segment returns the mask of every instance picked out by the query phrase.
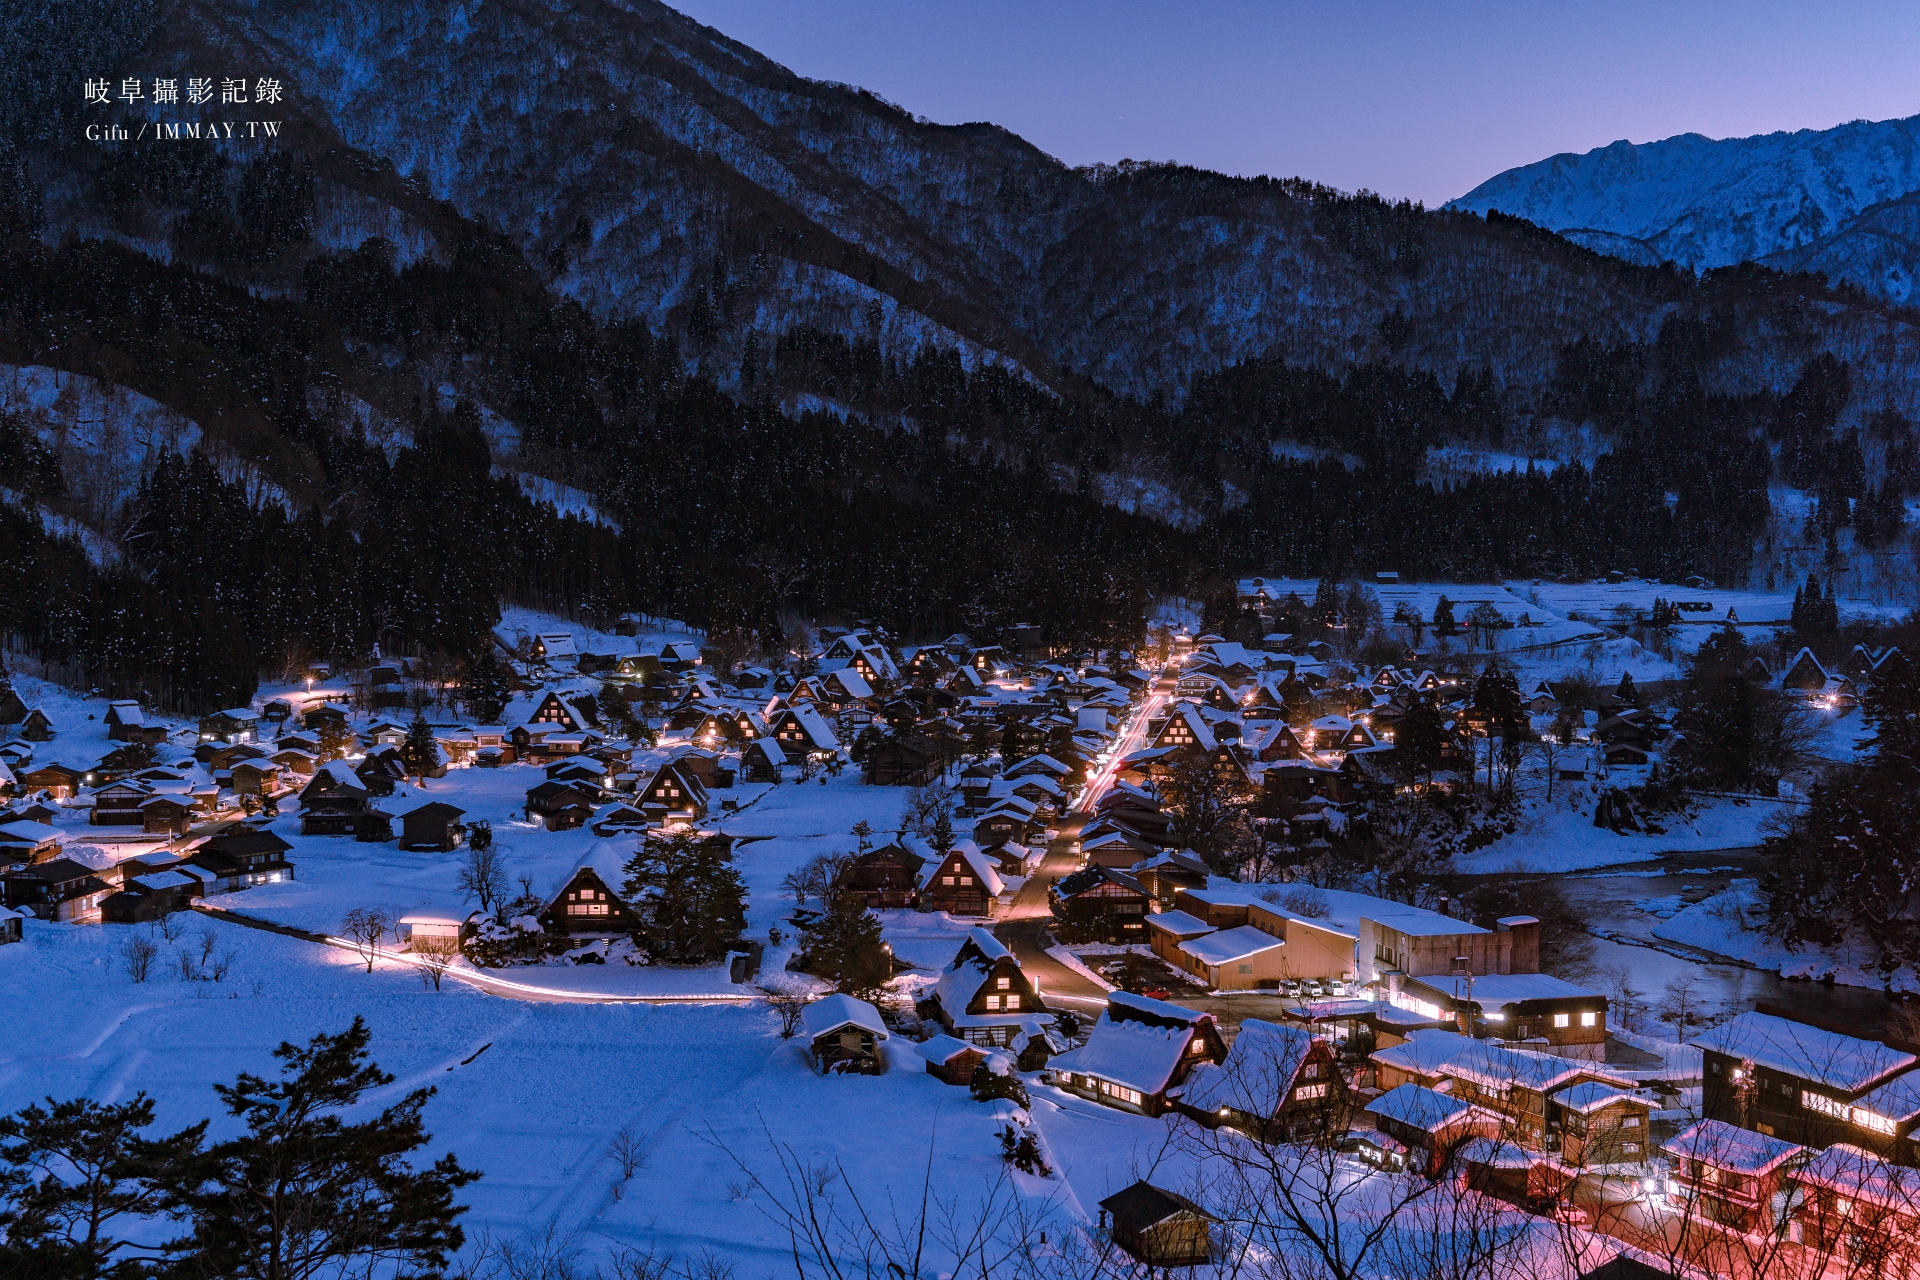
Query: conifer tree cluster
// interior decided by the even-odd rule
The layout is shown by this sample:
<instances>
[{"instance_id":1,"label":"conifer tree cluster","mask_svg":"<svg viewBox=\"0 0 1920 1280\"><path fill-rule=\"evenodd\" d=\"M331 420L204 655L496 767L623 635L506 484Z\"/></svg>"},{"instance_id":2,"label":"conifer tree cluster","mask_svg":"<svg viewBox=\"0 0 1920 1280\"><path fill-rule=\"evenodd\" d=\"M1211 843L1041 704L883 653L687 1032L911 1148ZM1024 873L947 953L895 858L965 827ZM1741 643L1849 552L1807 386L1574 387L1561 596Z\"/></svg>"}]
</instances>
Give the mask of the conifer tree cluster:
<instances>
[{"instance_id":1,"label":"conifer tree cluster","mask_svg":"<svg viewBox=\"0 0 1920 1280\"><path fill-rule=\"evenodd\" d=\"M731 863L725 841L694 833L681 832L645 841L625 865L624 897L641 919L633 940L653 958L671 963L710 963L723 957L736 946L746 927L745 884Z\"/></svg>"},{"instance_id":2,"label":"conifer tree cluster","mask_svg":"<svg viewBox=\"0 0 1920 1280\"><path fill-rule=\"evenodd\" d=\"M1810 574L1808 579L1796 592L1790 615L1790 624L1793 632L1805 642L1814 642L1833 635L1839 628L1839 612L1832 579L1827 580L1823 594L1821 580Z\"/></svg>"},{"instance_id":3,"label":"conifer tree cluster","mask_svg":"<svg viewBox=\"0 0 1920 1280\"><path fill-rule=\"evenodd\" d=\"M276 1080L246 1073L213 1089L240 1131L209 1145L205 1120L172 1134L153 1135L154 1103L144 1092L123 1103L47 1100L0 1119L0 1274L46 1280L232 1277L297 1280L326 1275L437 1275L464 1241L456 1192L480 1176L449 1154L422 1168L412 1160L430 1141L421 1114L434 1089L416 1089L371 1114L360 1116L362 1101L395 1081L368 1058L370 1032L358 1017L346 1031L278 1046L281 1074Z\"/></svg>"}]
</instances>

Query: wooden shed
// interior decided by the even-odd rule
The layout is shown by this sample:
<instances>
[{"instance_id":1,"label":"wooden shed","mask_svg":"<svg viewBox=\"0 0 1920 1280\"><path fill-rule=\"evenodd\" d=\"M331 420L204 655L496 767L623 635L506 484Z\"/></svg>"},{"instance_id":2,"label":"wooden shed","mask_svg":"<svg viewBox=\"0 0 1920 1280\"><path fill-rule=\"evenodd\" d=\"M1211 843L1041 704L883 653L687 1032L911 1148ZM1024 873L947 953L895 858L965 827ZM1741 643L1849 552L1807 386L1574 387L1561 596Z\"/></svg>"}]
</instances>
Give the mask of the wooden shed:
<instances>
[{"instance_id":1,"label":"wooden shed","mask_svg":"<svg viewBox=\"0 0 1920 1280\"><path fill-rule=\"evenodd\" d=\"M970 1085L975 1072L985 1060L988 1050L949 1035L940 1034L918 1044L915 1051L926 1060L927 1073L949 1085L965 1087Z\"/></svg>"},{"instance_id":2,"label":"wooden shed","mask_svg":"<svg viewBox=\"0 0 1920 1280\"><path fill-rule=\"evenodd\" d=\"M886 1054L879 1046L891 1037L875 1005L842 993L834 993L808 1004L802 1012L802 1028L809 1041L810 1054L816 1070L824 1074L882 1074L886 1067Z\"/></svg>"},{"instance_id":3,"label":"wooden shed","mask_svg":"<svg viewBox=\"0 0 1920 1280\"><path fill-rule=\"evenodd\" d=\"M1115 1245L1150 1268L1197 1267L1212 1262L1212 1229L1218 1220L1189 1199L1141 1180L1100 1202L1100 1220Z\"/></svg>"}]
</instances>

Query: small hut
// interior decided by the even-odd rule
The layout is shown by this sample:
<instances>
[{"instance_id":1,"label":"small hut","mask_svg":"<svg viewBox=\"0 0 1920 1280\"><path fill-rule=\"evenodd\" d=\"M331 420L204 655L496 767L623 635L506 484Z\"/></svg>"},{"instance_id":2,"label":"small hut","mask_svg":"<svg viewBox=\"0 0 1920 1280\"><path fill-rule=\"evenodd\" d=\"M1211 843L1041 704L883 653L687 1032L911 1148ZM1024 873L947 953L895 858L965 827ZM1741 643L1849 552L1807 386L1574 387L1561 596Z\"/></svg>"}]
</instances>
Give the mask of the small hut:
<instances>
[{"instance_id":1,"label":"small hut","mask_svg":"<svg viewBox=\"0 0 1920 1280\"><path fill-rule=\"evenodd\" d=\"M1148 1267L1192 1267L1206 1265L1212 1260L1212 1228L1217 1220L1187 1198L1142 1180L1100 1202L1101 1220L1114 1244Z\"/></svg>"},{"instance_id":2,"label":"small hut","mask_svg":"<svg viewBox=\"0 0 1920 1280\"><path fill-rule=\"evenodd\" d=\"M881 1074L885 1069L885 1052L878 1046L890 1038L878 1009L874 1005L837 992L808 1004L802 1013L802 1027L809 1041L811 1055L816 1069L825 1074Z\"/></svg>"}]
</instances>

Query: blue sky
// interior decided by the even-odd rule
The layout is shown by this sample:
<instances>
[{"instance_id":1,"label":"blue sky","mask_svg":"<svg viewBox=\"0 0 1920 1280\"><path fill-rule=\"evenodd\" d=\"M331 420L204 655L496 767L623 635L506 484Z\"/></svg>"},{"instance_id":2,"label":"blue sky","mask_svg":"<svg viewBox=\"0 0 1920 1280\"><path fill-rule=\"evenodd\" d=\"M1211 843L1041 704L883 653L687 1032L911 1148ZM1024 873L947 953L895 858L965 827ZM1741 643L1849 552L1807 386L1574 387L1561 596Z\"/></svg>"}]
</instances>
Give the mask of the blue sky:
<instances>
[{"instance_id":1,"label":"blue sky","mask_svg":"<svg viewBox=\"0 0 1920 1280\"><path fill-rule=\"evenodd\" d=\"M1101 3L991 0L680 0L675 6L806 76L856 83L940 123L994 120L1071 164L1121 158L1174 160L1232 173L1295 176L1441 203L1508 167L1625 138L1640 143L1689 131L1724 137L1920 114L1920 4L1650 3L1188 3L1105 0Z\"/></svg>"}]
</instances>

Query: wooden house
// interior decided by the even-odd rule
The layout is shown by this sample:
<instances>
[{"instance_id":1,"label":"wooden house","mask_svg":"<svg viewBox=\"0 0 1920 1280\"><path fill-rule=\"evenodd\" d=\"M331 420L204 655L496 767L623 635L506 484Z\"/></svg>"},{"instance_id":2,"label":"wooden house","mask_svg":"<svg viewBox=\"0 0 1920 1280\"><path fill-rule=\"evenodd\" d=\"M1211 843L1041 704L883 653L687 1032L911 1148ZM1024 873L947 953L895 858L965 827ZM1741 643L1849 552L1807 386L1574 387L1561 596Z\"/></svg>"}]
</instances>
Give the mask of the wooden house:
<instances>
[{"instance_id":1,"label":"wooden house","mask_svg":"<svg viewBox=\"0 0 1920 1280\"><path fill-rule=\"evenodd\" d=\"M962 841L942 858L929 864L920 885L918 904L921 910L941 911L960 916L988 916L1005 885L996 867L972 841Z\"/></svg>"},{"instance_id":2,"label":"wooden house","mask_svg":"<svg viewBox=\"0 0 1920 1280\"><path fill-rule=\"evenodd\" d=\"M286 768L276 757L239 760L230 771L231 786L236 795L273 795L281 789L281 778Z\"/></svg>"},{"instance_id":3,"label":"wooden house","mask_svg":"<svg viewBox=\"0 0 1920 1280\"><path fill-rule=\"evenodd\" d=\"M294 867L284 856L292 847L289 842L269 831L240 828L217 835L195 849L187 860L187 866L204 871L210 892L227 892L294 879Z\"/></svg>"},{"instance_id":4,"label":"wooden house","mask_svg":"<svg viewBox=\"0 0 1920 1280\"><path fill-rule=\"evenodd\" d=\"M890 844L853 857L842 867L834 882L832 894L854 893L860 895L868 908L877 910L910 908L916 905L926 859L898 844Z\"/></svg>"},{"instance_id":5,"label":"wooden house","mask_svg":"<svg viewBox=\"0 0 1920 1280\"><path fill-rule=\"evenodd\" d=\"M1697 1121L1660 1147L1673 1162L1673 1180L1679 1187L1676 1195L1700 1214L1718 1224L1749 1232L1770 1233L1775 1227L1772 1207L1775 1196L1785 1191L1788 1172L1810 1154L1804 1147L1712 1119Z\"/></svg>"},{"instance_id":6,"label":"wooden house","mask_svg":"<svg viewBox=\"0 0 1920 1280\"><path fill-rule=\"evenodd\" d=\"M1703 1115L1813 1148L1848 1142L1905 1164L1916 1159L1910 1137L1920 1125L1920 1080L1913 1074L1920 1057L1904 1048L1853 1036L1805 1021L1779 1016L1769 1008L1744 1013L1695 1037L1691 1043L1703 1050Z\"/></svg>"},{"instance_id":7,"label":"wooden house","mask_svg":"<svg viewBox=\"0 0 1920 1280\"><path fill-rule=\"evenodd\" d=\"M260 715L248 708L237 708L217 712L201 717L199 721L199 741L204 742L253 742L256 738L260 721Z\"/></svg>"},{"instance_id":8,"label":"wooden house","mask_svg":"<svg viewBox=\"0 0 1920 1280\"><path fill-rule=\"evenodd\" d=\"M1802 1243L1816 1256L1832 1257L1845 1268L1844 1274L1908 1278L1911 1274L1913 1242L1920 1237L1920 1175L1911 1167L1897 1166L1854 1144L1841 1142L1821 1151L1791 1169L1787 1177L1794 1194L1793 1224Z\"/></svg>"},{"instance_id":9,"label":"wooden house","mask_svg":"<svg viewBox=\"0 0 1920 1280\"><path fill-rule=\"evenodd\" d=\"M466 811L443 802L433 801L421 805L400 816L401 832L398 847L404 851L427 851L450 852L461 843L466 829L460 820Z\"/></svg>"},{"instance_id":10,"label":"wooden house","mask_svg":"<svg viewBox=\"0 0 1920 1280\"><path fill-rule=\"evenodd\" d=\"M653 824L654 819L627 802L615 801L603 805L595 810L590 820L590 826L595 835L606 838L637 834L644 831Z\"/></svg>"},{"instance_id":11,"label":"wooden house","mask_svg":"<svg viewBox=\"0 0 1920 1280\"><path fill-rule=\"evenodd\" d=\"M176 912L190 909L193 901L205 893L205 883L198 877L183 870L160 870L141 875L129 875L124 878L118 891L110 894L100 902L101 919L109 923L146 923Z\"/></svg>"},{"instance_id":12,"label":"wooden house","mask_svg":"<svg viewBox=\"0 0 1920 1280\"><path fill-rule=\"evenodd\" d=\"M890 1038L878 1009L871 1004L842 993L834 993L808 1003L802 1012L802 1030L808 1041L808 1052L817 1072L837 1075L856 1074L877 1075L886 1071L886 1053L880 1046Z\"/></svg>"},{"instance_id":13,"label":"wooden house","mask_svg":"<svg viewBox=\"0 0 1920 1280\"><path fill-rule=\"evenodd\" d=\"M117 741L154 744L166 741L167 731L165 724L151 723L137 700L116 700L109 703L105 718L109 738Z\"/></svg>"},{"instance_id":14,"label":"wooden house","mask_svg":"<svg viewBox=\"0 0 1920 1280\"><path fill-rule=\"evenodd\" d=\"M89 814L89 824L94 825L140 825L142 821L140 805L152 794L151 788L135 780L123 779L95 788L92 797L94 802Z\"/></svg>"},{"instance_id":15,"label":"wooden house","mask_svg":"<svg viewBox=\"0 0 1920 1280\"><path fill-rule=\"evenodd\" d=\"M972 834L975 842L982 845L998 844L1007 842L1026 843L1034 834L1033 815L1036 811L1030 802L1021 802L1012 796L996 801L995 807L982 816L975 824Z\"/></svg>"},{"instance_id":16,"label":"wooden house","mask_svg":"<svg viewBox=\"0 0 1920 1280\"><path fill-rule=\"evenodd\" d=\"M1099 1224L1116 1246L1142 1264L1150 1275L1155 1269L1194 1268L1210 1264L1215 1256L1211 1239L1218 1220L1184 1196L1154 1186L1143 1180L1099 1202Z\"/></svg>"},{"instance_id":17,"label":"wooden house","mask_svg":"<svg viewBox=\"0 0 1920 1280\"><path fill-rule=\"evenodd\" d=\"M55 732L51 721L44 712L37 708L32 708L27 710L17 729L19 737L29 742L48 742L54 738Z\"/></svg>"},{"instance_id":18,"label":"wooden house","mask_svg":"<svg viewBox=\"0 0 1920 1280\"><path fill-rule=\"evenodd\" d=\"M342 704L322 700L307 704L301 712L301 724L304 729L316 733L326 726L345 727L350 715L350 709Z\"/></svg>"},{"instance_id":19,"label":"wooden house","mask_svg":"<svg viewBox=\"0 0 1920 1280\"><path fill-rule=\"evenodd\" d=\"M1512 1042L1516 1046L1571 1058L1604 1061L1608 1002L1605 994L1541 973L1491 974L1472 977L1446 975L1404 976L1399 980L1403 1001L1425 1003L1457 1016L1461 1026L1478 1036ZM1513 923L1532 917L1511 917Z\"/></svg>"},{"instance_id":20,"label":"wooden house","mask_svg":"<svg viewBox=\"0 0 1920 1280\"><path fill-rule=\"evenodd\" d=\"M786 760L785 754L778 743L769 738L760 738L749 743L741 752L741 776L745 782L761 784L779 784L782 780L782 773Z\"/></svg>"},{"instance_id":21,"label":"wooden house","mask_svg":"<svg viewBox=\"0 0 1920 1280\"><path fill-rule=\"evenodd\" d=\"M707 790L684 761L674 760L663 764L648 781L636 788L634 803L646 812L660 811L670 818L685 821L697 821L706 815L708 808Z\"/></svg>"},{"instance_id":22,"label":"wooden house","mask_svg":"<svg viewBox=\"0 0 1920 1280\"><path fill-rule=\"evenodd\" d=\"M159 834L186 835L195 813L191 797L176 795L152 795L142 801L139 807L143 832L147 834Z\"/></svg>"},{"instance_id":23,"label":"wooden house","mask_svg":"<svg viewBox=\"0 0 1920 1280\"><path fill-rule=\"evenodd\" d=\"M1787 665L1780 679L1780 687L1785 690L1809 694L1825 690L1831 675L1808 647L1802 647Z\"/></svg>"},{"instance_id":24,"label":"wooden house","mask_svg":"<svg viewBox=\"0 0 1920 1280\"><path fill-rule=\"evenodd\" d=\"M1038 1070L1053 1050L1044 1033L1055 1021L1013 952L986 928L971 929L957 953L915 1008L922 1021L940 1025L948 1034L967 1043L985 1047L1007 1049L1021 1055L1021 1070Z\"/></svg>"},{"instance_id":25,"label":"wooden house","mask_svg":"<svg viewBox=\"0 0 1920 1280\"><path fill-rule=\"evenodd\" d=\"M866 782L876 785L926 786L938 780L945 767L945 754L938 743L927 736L889 737L869 747L863 765Z\"/></svg>"},{"instance_id":26,"label":"wooden house","mask_svg":"<svg viewBox=\"0 0 1920 1280\"><path fill-rule=\"evenodd\" d=\"M1148 941L1146 921L1153 898L1133 876L1108 866L1094 864L1056 881L1048 888L1055 935L1063 942L1099 942L1120 945L1144 944Z\"/></svg>"},{"instance_id":27,"label":"wooden house","mask_svg":"<svg viewBox=\"0 0 1920 1280\"><path fill-rule=\"evenodd\" d=\"M768 736L778 744L789 759L798 759L809 754L832 754L840 749L839 741L823 716L809 704L790 704L768 718Z\"/></svg>"},{"instance_id":28,"label":"wooden house","mask_svg":"<svg viewBox=\"0 0 1920 1280\"><path fill-rule=\"evenodd\" d=\"M568 784L549 781L527 790L524 810L527 822L541 822L548 831L572 830L585 825L594 812L597 799Z\"/></svg>"},{"instance_id":29,"label":"wooden house","mask_svg":"<svg viewBox=\"0 0 1920 1280\"><path fill-rule=\"evenodd\" d=\"M373 807L369 791L346 763L336 761L320 768L300 793L301 834L332 836L351 835L360 836L364 829L371 839L389 818Z\"/></svg>"},{"instance_id":30,"label":"wooden house","mask_svg":"<svg viewBox=\"0 0 1920 1280\"><path fill-rule=\"evenodd\" d=\"M68 858L60 858L7 869L2 883L5 906L28 911L41 918L61 922L97 920L100 903L113 891L90 867Z\"/></svg>"},{"instance_id":31,"label":"wooden house","mask_svg":"<svg viewBox=\"0 0 1920 1280\"><path fill-rule=\"evenodd\" d=\"M966 1087L971 1085L975 1072L986 1059L988 1051L952 1036L941 1034L915 1045L916 1052L925 1060L927 1073L951 1086Z\"/></svg>"},{"instance_id":32,"label":"wooden house","mask_svg":"<svg viewBox=\"0 0 1920 1280\"><path fill-rule=\"evenodd\" d=\"M593 863L582 863L547 904L539 918L549 933L567 935L605 935L630 933L640 922L625 902L608 887L607 881ZM611 859L597 858L596 863L608 863Z\"/></svg>"},{"instance_id":33,"label":"wooden house","mask_svg":"<svg viewBox=\"0 0 1920 1280\"><path fill-rule=\"evenodd\" d=\"M23 941L23 913L4 907L0 907L0 945Z\"/></svg>"},{"instance_id":34,"label":"wooden house","mask_svg":"<svg viewBox=\"0 0 1920 1280\"><path fill-rule=\"evenodd\" d=\"M86 776L84 771L56 762L52 762L45 765L17 771L18 786L22 794L30 795L44 793L57 801L70 800L77 794Z\"/></svg>"},{"instance_id":35,"label":"wooden house","mask_svg":"<svg viewBox=\"0 0 1920 1280\"><path fill-rule=\"evenodd\" d=\"M1109 992L1107 1007L1094 1026L1086 1044L1054 1056L1047 1069L1055 1086L1105 1105L1150 1116L1160 1115L1170 1107L1165 1091L1187 1080L1190 1070L1204 1062L1221 1063L1227 1050L1211 1014L1121 991Z\"/></svg>"},{"instance_id":36,"label":"wooden house","mask_svg":"<svg viewBox=\"0 0 1920 1280\"><path fill-rule=\"evenodd\" d=\"M1242 1022L1233 1045L1221 1065L1204 1064L1192 1069L1176 1103L1178 1109L1206 1127L1228 1125L1261 1141L1296 1141L1339 1137L1345 1132L1349 1095L1330 1042L1301 1028L1248 1017Z\"/></svg>"},{"instance_id":37,"label":"wooden house","mask_svg":"<svg viewBox=\"0 0 1920 1280\"><path fill-rule=\"evenodd\" d=\"M1203 889L1208 885L1210 873L1205 864L1189 852L1161 852L1126 868L1155 901L1160 910L1170 909L1177 894L1184 889Z\"/></svg>"},{"instance_id":38,"label":"wooden house","mask_svg":"<svg viewBox=\"0 0 1920 1280\"><path fill-rule=\"evenodd\" d=\"M1403 1084L1372 1101L1364 1110L1373 1117L1375 1126L1382 1136L1394 1140L1407 1154L1407 1164L1433 1176L1453 1165L1456 1152L1473 1138L1499 1139L1502 1135L1502 1117L1463 1099L1415 1084Z\"/></svg>"},{"instance_id":39,"label":"wooden house","mask_svg":"<svg viewBox=\"0 0 1920 1280\"><path fill-rule=\"evenodd\" d=\"M0 861L43 862L59 857L62 837L57 829L43 822L20 817L0 817Z\"/></svg>"}]
</instances>

